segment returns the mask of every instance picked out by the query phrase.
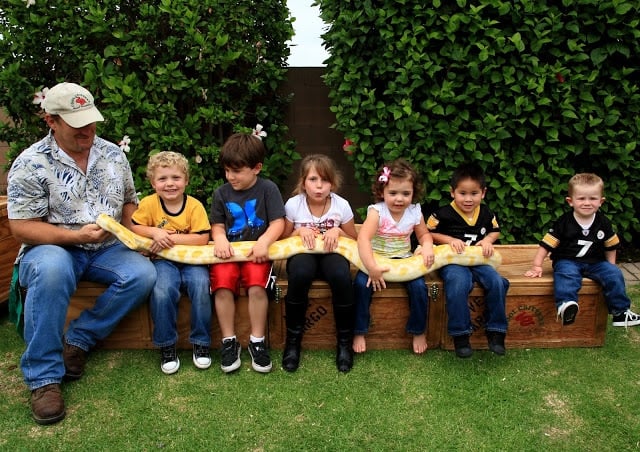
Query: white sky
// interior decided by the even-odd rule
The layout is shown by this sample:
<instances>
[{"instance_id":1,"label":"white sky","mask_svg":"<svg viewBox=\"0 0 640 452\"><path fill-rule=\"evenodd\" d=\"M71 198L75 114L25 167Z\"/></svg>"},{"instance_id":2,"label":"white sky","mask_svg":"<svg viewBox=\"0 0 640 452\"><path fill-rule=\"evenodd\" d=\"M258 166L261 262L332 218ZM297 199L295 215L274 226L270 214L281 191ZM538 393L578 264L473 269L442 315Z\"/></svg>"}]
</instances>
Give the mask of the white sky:
<instances>
[{"instance_id":1,"label":"white sky","mask_svg":"<svg viewBox=\"0 0 640 452\"><path fill-rule=\"evenodd\" d=\"M324 66L323 61L328 58L328 54L322 45L322 41L320 37L326 26L319 17L319 8L310 6L314 0L288 0L287 5L291 14L296 20L293 24L295 33L290 44L291 54L288 60L289 66L296 67L313 67Z\"/></svg>"}]
</instances>

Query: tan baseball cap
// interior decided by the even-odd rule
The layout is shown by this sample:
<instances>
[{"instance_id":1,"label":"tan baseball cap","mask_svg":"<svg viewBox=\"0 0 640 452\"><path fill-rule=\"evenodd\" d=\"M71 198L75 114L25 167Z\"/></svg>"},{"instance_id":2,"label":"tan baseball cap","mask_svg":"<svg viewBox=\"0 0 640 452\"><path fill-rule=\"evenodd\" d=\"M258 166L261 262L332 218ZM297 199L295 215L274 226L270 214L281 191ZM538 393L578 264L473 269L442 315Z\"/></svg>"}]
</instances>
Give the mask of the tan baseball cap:
<instances>
[{"instance_id":1,"label":"tan baseball cap","mask_svg":"<svg viewBox=\"0 0 640 452\"><path fill-rule=\"evenodd\" d=\"M64 82L60 83L49 89L42 103L42 107L46 113L58 115L70 126L74 128L80 128L92 123L105 120L94 104L94 99L89 91L77 84Z\"/></svg>"}]
</instances>

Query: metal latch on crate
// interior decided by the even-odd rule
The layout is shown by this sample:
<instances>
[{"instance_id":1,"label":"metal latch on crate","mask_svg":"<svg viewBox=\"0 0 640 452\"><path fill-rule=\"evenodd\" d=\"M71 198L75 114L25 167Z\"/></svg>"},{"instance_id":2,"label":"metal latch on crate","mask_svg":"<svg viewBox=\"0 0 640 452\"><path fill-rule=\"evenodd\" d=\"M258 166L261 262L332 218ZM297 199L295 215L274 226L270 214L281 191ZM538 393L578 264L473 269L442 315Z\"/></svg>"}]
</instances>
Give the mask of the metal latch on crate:
<instances>
[{"instance_id":1,"label":"metal latch on crate","mask_svg":"<svg viewBox=\"0 0 640 452\"><path fill-rule=\"evenodd\" d=\"M427 284L428 289L428 293L431 300L433 302L437 301L440 291L439 285L435 283L430 283L432 284Z\"/></svg>"}]
</instances>

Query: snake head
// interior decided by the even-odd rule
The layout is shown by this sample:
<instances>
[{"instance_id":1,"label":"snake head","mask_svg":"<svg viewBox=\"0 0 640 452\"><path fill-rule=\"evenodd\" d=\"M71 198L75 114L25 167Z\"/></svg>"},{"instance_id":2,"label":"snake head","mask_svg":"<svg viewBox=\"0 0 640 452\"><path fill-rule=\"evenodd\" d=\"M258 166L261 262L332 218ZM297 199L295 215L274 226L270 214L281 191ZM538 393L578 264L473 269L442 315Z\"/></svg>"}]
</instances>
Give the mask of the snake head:
<instances>
[{"instance_id":1,"label":"snake head","mask_svg":"<svg viewBox=\"0 0 640 452\"><path fill-rule=\"evenodd\" d=\"M135 234L113 218L106 214L102 213L98 215L96 222L101 228L117 237L124 245L133 250L137 250L139 248Z\"/></svg>"}]
</instances>

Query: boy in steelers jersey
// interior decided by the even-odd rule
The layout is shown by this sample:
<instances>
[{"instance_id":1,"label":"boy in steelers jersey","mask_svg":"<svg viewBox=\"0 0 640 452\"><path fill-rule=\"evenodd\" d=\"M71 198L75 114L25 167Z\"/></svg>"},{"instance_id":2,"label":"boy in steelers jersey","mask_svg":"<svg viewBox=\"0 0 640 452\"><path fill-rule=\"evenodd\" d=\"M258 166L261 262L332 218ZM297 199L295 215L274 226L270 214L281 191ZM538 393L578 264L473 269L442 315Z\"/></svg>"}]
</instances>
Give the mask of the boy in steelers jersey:
<instances>
[{"instance_id":1,"label":"boy in steelers jersey","mask_svg":"<svg viewBox=\"0 0 640 452\"><path fill-rule=\"evenodd\" d=\"M505 309L509 281L504 278L490 265L463 266L449 263L439 269L439 276L443 279L447 314L447 332L452 337L456 356L463 358L469 358L473 352L469 338L473 331L473 327L468 302L468 297L475 282L485 289L485 328L489 349L497 355L505 355L505 341L508 325ZM441 207L427 218L427 226L436 244L448 244L455 252L462 253L467 246L481 246L485 258L494 254L493 244L500 237L500 228L497 220L487 205L482 203L487 191L486 178L480 166L474 163L464 163L456 168L451 178L450 187L451 203Z\"/></svg>"},{"instance_id":2,"label":"boy in steelers jersey","mask_svg":"<svg viewBox=\"0 0 640 452\"><path fill-rule=\"evenodd\" d=\"M578 173L571 178L568 185L568 195L566 199L572 210L562 215L552 226L540 242L530 270L524 274L529 277L542 277L542 264L545 257L550 253L553 266L554 293L558 317L566 326L574 322L579 309L577 302L583 276L593 280L603 287L605 298L609 312L613 317L612 326L631 326L640 325L640 316L630 310L631 302L626 293L624 278L622 272L616 265L616 251L621 243L610 222L599 210L604 201L604 182L599 176L589 173Z\"/></svg>"}]
</instances>

